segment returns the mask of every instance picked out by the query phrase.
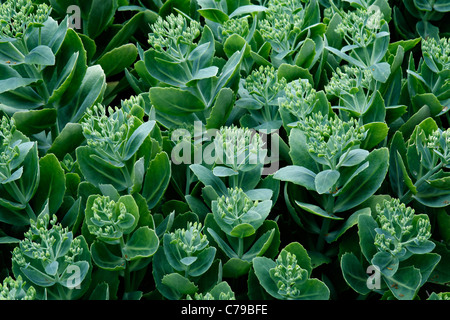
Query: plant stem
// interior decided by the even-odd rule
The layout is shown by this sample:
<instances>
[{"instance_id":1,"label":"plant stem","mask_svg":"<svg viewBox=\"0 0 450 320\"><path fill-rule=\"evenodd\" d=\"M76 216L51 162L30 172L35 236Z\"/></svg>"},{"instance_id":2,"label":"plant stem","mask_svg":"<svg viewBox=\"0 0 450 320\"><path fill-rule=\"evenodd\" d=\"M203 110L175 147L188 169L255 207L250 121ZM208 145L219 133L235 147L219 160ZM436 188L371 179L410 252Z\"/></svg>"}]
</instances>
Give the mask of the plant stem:
<instances>
[{"instance_id":1,"label":"plant stem","mask_svg":"<svg viewBox=\"0 0 450 320\"><path fill-rule=\"evenodd\" d=\"M238 251L237 253L240 258L243 256L244 246L244 239L240 237L239 239L238 246Z\"/></svg>"}]
</instances>

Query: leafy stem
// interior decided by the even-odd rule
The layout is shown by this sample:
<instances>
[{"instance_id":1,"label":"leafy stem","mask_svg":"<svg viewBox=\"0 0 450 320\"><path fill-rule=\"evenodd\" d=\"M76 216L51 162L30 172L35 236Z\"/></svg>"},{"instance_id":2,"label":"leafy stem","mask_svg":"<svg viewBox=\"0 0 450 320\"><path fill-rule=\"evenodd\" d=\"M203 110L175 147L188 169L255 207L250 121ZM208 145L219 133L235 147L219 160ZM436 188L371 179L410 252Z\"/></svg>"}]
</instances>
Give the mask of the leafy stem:
<instances>
[{"instance_id":1,"label":"leafy stem","mask_svg":"<svg viewBox=\"0 0 450 320\"><path fill-rule=\"evenodd\" d=\"M441 162L438 164L419 179L418 179L414 185L416 189L420 187L427 179L437 172L444 166L444 162ZM411 190L408 190L400 199L401 202L407 204L412 201L413 193Z\"/></svg>"}]
</instances>

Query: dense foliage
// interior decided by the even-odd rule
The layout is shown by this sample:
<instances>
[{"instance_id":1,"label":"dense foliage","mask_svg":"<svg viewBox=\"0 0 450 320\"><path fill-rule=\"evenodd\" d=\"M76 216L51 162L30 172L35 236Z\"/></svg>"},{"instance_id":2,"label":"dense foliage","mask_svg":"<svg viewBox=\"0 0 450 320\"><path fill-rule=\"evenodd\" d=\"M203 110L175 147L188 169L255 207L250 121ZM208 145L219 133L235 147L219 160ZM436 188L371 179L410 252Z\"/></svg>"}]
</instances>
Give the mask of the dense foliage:
<instances>
[{"instance_id":1,"label":"dense foliage","mask_svg":"<svg viewBox=\"0 0 450 320\"><path fill-rule=\"evenodd\" d=\"M0 0L0 300L88 299L97 300L179 299L421 300L450 298L450 40L450 3L443 0Z\"/></svg>"}]
</instances>

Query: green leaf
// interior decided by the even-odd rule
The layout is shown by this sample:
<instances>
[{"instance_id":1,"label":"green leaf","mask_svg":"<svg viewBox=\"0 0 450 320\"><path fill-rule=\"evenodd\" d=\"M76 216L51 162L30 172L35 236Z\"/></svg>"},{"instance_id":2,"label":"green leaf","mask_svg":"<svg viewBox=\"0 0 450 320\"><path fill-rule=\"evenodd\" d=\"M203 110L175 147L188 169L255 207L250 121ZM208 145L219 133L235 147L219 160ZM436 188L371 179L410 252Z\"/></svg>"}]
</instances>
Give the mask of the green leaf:
<instances>
[{"instance_id":1,"label":"green leaf","mask_svg":"<svg viewBox=\"0 0 450 320\"><path fill-rule=\"evenodd\" d=\"M387 81L391 72L390 65L386 62L380 62L370 66L370 70L375 80L384 83Z\"/></svg>"},{"instance_id":2,"label":"green leaf","mask_svg":"<svg viewBox=\"0 0 450 320\"><path fill-rule=\"evenodd\" d=\"M198 277L204 274L211 266L214 261L214 260L216 253L216 248L212 247L209 247L204 250L197 256L197 260L190 265L188 272L189 275L193 277Z\"/></svg>"},{"instance_id":3,"label":"green leaf","mask_svg":"<svg viewBox=\"0 0 450 320\"><path fill-rule=\"evenodd\" d=\"M79 146L86 140L83 134L81 124L77 123L68 123L56 138L51 146L47 152L55 154L58 159L62 160L66 154L71 154Z\"/></svg>"},{"instance_id":4,"label":"green leaf","mask_svg":"<svg viewBox=\"0 0 450 320\"><path fill-rule=\"evenodd\" d=\"M44 287L44 288L52 286L56 283L56 280L48 275L42 272L34 267L30 265L29 265L25 267L21 267L20 269L25 276L34 284L40 287Z\"/></svg>"},{"instance_id":5,"label":"green leaf","mask_svg":"<svg viewBox=\"0 0 450 320\"><path fill-rule=\"evenodd\" d=\"M368 287L367 283L368 279L368 275L363 268L360 262L354 254L347 252L341 257L341 261L340 263L343 275L346 282L351 288L360 294L365 295L372 291Z\"/></svg>"},{"instance_id":6,"label":"green leaf","mask_svg":"<svg viewBox=\"0 0 450 320\"><path fill-rule=\"evenodd\" d=\"M235 102L234 97L234 92L229 88L222 88L219 92L216 99L215 103L211 109L209 117L206 121L206 129L218 129L224 125L230 114L233 108Z\"/></svg>"},{"instance_id":7,"label":"green leaf","mask_svg":"<svg viewBox=\"0 0 450 320\"><path fill-rule=\"evenodd\" d=\"M146 199L149 209L154 208L163 196L169 184L171 177L171 165L168 154L165 152L161 152L155 156L155 158L150 161L144 180L142 194L145 199Z\"/></svg>"},{"instance_id":8,"label":"green leaf","mask_svg":"<svg viewBox=\"0 0 450 320\"><path fill-rule=\"evenodd\" d=\"M43 45L41 45L32 49L25 57L25 63L30 64L45 66L50 66L55 64L55 56L53 53L52 49L47 46Z\"/></svg>"},{"instance_id":9,"label":"green leaf","mask_svg":"<svg viewBox=\"0 0 450 320\"><path fill-rule=\"evenodd\" d=\"M389 152L387 148L382 148L373 151L367 156L366 160L369 164L368 168L360 172L355 178L342 188L341 192L337 198L335 204L334 212L342 212L350 209L360 204L376 192L380 187L387 173L389 160Z\"/></svg>"},{"instance_id":10,"label":"green leaf","mask_svg":"<svg viewBox=\"0 0 450 320\"><path fill-rule=\"evenodd\" d=\"M25 87L35 83L39 81L41 79L35 78L30 78L12 77L14 78L9 78L4 80L0 80L0 93L2 93L14 90L21 87Z\"/></svg>"},{"instance_id":11,"label":"green leaf","mask_svg":"<svg viewBox=\"0 0 450 320\"><path fill-rule=\"evenodd\" d=\"M304 187L309 190L316 191L316 183L315 185L316 174L308 169L300 166L294 165L289 165L291 166L286 166L278 170L274 175L274 179L290 182Z\"/></svg>"},{"instance_id":12,"label":"green leaf","mask_svg":"<svg viewBox=\"0 0 450 320\"><path fill-rule=\"evenodd\" d=\"M205 167L199 164L191 164L190 168L201 182L206 186L210 185L219 195L219 196L226 195L227 195L228 192L226 187L224 183L220 178L215 176L212 172L212 171Z\"/></svg>"},{"instance_id":13,"label":"green leaf","mask_svg":"<svg viewBox=\"0 0 450 320\"><path fill-rule=\"evenodd\" d=\"M336 220L343 220L343 218L337 216L332 213L329 213L320 207L316 205L306 203L302 202L296 201L295 202L299 207L308 212L322 217L331 219Z\"/></svg>"},{"instance_id":14,"label":"green leaf","mask_svg":"<svg viewBox=\"0 0 450 320\"><path fill-rule=\"evenodd\" d=\"M363 254L367 261L371 261L373 257L377 252L377 249L374 244L375 240L376 233L375 229L378 228L378 224L371 215L360 215L358 218L358 231L360 247Z\"/></svg>"},{"instance_id":15,"label":"green leaf","mask_svg":"<svg viewBox=\"0 0 450 320\"><path fill-rule=\"evenodd\" d=\"M150 96L151 102L155 108L162 112L166 113L170 115L186 115L204 110L206 106L201 100L188 91L177 88L169 87L152 87L150 90Z\"/></svg>"},{"instance_id":16,"label":"green leaf","mask_svg":"<svg viewBox=\"0 0 450 320\"><path fill-rule=\"evenodd\" d=\"M87 14L88 19L86 28L87 34L90 38L94 39L98 37L111 23L118 5L117 0L93 0L88 2L92 3L90 9L88 16Z\"/></svg>"},{"instance_id":17,"label":"green leaf","mask_svg":"<svg viewBox=\"0 0 450 320\"><path fill-rule=\"evenodd\" d=\"M135 61L138 56L138 51L135 45L130 43L114 49L108 52L100 58L97 62L103 69L107 77L113 76L121 72L126 68L132 65Z\"/></svg>"},{"instance_id":18,"label":"green leaf","mask_svg":"<svg viewBox=\"0 0 450 320\"><path fill-rule=\"evenodd\" d=\"M399 300L411 300L415 297L416 293L419 288L421 281L421 276L420 271L412 266L407 267L399 268L395 275L391 277L384 277L385 281L393 295Z\"/></svg>"},{"instance_id":19,"label":"green leaf","mask_svg":"<svg viewBox=\"0 0 450 320\"><path fill-rule=\"evenodd\" d=\"M230 14L229 17L230 19L240 15L242 15L257 12L263 12L267 10L267 8L263 6L257 5L245 5L239 7Z\"/></svg>"},{"instance_id":20,"label":"green leaf","mask_svg":"<svg viewBox=\"0 0 450 320\"><path fill-rule=\"evenodd\" d=\"M315 178L315 188L317 192L317 193L322 194L329 193L331 189L332 190L334 185L336 184L339 179L340 175L339 171L335 170L325 170L318 173Z\"/></svg>"},{"instance_id":21,"label":"green leaf","mask_svg":"<svg viewBox=\"0 0 450 320\"><path fill-rule=\"evenodd\" d=\"M237 238L244 238L250 236L254 234L256 230L255 229L253 226L247 223L242 223L233 228L230 232L230 235Z\"/></svg>"},{"instance_id":22,"label":"green leaf","mask_svg":"<svg viewBox=\"0 0 450 320\"><path fill-rule=\"evenodd\" d=\"M240 173L230 168L222 166L215 166L213 170L213 174L218 177L227 177L237 175Z\"/></svg>"},{"instance_id":23,"label":"green leaf","mask_svg":"<svg viewBox=\"0 0 450 320\"><path fill-rule=\"evenodd\" d=\"M48 154L39 160L40 174L40 179L39 186L31 202L32 206L37 212L41 212L48 199L49 213L52 215L58 211L63 201L66 189L66 185L64 170L63 170L59 161L54 154Z\"/></svg>"},{"instance_id":24,"label":"green leaf","mask_svg":"<svg viewBox=\"0 0 450 320\"><path fill-rule=\"evenodd\" d=\"M354 149L352 150L351 150L347 153L343 154L340 158L337 166L339 167L341 166L348 167L357 165L364 161L367 157L369 153L367 150L361 149Z\"/></svg>"},{"instance_id":25,"label":"green leaf","mask_svg":"<svg viewBox=\"0 0 450 320\"><path fill-rule=\"evenodd\" d=\"M223 277L228 278L234 278L234 279L247 275L251 267L252 263L247 261L239 258L231 258L223 264Z\"/></svg>"},{"instance_id":26,"label":"green leaf","mask_svg":"<svg viewBox=\"0 0 450 320\"><path fill-rule=\"evenodd\" d=\"M198 9L198 13L200 13L204 18L217 23L222 24L227 21L229 20L229 16L221 10L219 9L212 8L208 8L206 9Z\"/></svg>"},{"instance_id":27,"label":"green leaf","mask_svg":"<svg viewBox=\"0 0 450 320\"><path fill-rule=\"evenodd\" d=\"M143 258L150 257L155 254L159 246L159 240L154 230L152 230L146 226L139 228L135 231L122 249L122 253L126 260L131 261L137 259Z\"/></svg>"},{"instance_id":28,"label":"green leaf","mask_svg":"<svg viewBox=\"0 0 450 320\"><path fill-rule=\"evenodd\" d=\"M125 259L112 252L104 242L96 240L92 245L90 249L93 261L100 268L112 271L122 270L125 269L125 265L126 261Z\"/></svg>"},{"instance_id":29,"label":"green leaf","mask_svg":"<svg viewBox=\"0 0 450 320\"><path fill-rule=\"evenodd\" d=\"M265 257L255 257L252 262L254 271L261 285L269 294L275 298L280 300L284 299L278 292L278 288L276 283L272 279L269 274L269 270L276 267L276 263L270 259Z\"/></svg>"},{"instance_id":30,"label":"green leaf","mask_svg":"<svg viewBox=\"0 0 450 320\"><path fill-rule=\"evenodd\" d=\"M181 294L183 295L187 294L192 295L196 292L198 291L198 287L192 282L178 273L173 273L165 275L162 279L162 284L163 284L177 291Z\"/></svg>"},{"instance_id":31,"label":"green leaf","mask_svg":"<svg viewBox=\"0 0 450 320\"><path fill-rule=\"evenodd\" d=\"M28 136L38 133L49 128L56 123L57 113L55 109L44 109L40 110L35 110L23 111L14 113L13 117L15 124L16 128L24 134Z\"/></svg>"}]
</instances>

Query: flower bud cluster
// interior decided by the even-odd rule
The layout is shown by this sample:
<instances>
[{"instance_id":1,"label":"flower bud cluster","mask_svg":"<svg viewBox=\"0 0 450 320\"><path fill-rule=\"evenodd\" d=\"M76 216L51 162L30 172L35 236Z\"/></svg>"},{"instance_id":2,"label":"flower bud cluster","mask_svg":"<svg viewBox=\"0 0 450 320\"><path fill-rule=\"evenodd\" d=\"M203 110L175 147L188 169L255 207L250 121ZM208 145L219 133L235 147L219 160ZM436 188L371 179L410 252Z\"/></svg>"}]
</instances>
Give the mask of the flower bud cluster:
<instances>
[{"instance_id":1,"label":"flower bud cluster","mask_svg":"<svg viewBox=\"0 0 450 320\"><path fill-rule=\"evenodd\" d=\"M346 94L351 96L353 91L361 89L361 88L369 90L370 89L373 78L372 74L369 69L362 70L362 69L352 66L352 67L346 65L341 68L336 68L331 77L328 84L324 87L327 94L336 96L337 97L341 97Z\"/></svg>"},{"instance_id":2,"label":"flower bud cluster","mask_svg":"<svg viewBox=\"0 0 450 320\"><path fill-rule=\"evenodd\" d=\"M12 142L13 138L13 134L16 129L14 125L14 120L8 120L5 116L1 118L0 131L0 143L1 141L0 150L0 172L8 176L8 172L10 162L14 160L15 158L19 157L19 147L20 141L14 143Z\"/></svg>"},{"instance_id":3,"label":"flower bud cluster","mask_svg":"<svg viewBox=\"0 0 450 320\"><path fill-rule=\"evenodd\" d=\"M414 213L414 209L407 207L397 199L393 199L390 201L385 201L382 209L380 205L377 205L377 218L380 229L375 230L377 231L374 244L381 251L388 252L395 256L406 251L405 245L412 242L417 245L419 245L427 240L431 237L430 226L429 220L423 218L419 218L416 228L413 223L415 215Z\"/></svg>"},{"instance_id":4,"label":"flower bud cluster","mask_svg":"<svg viewBox=\"0 0 450 320\"><path fill-rule=\"evenodd\" d=\"M94 201L92 207L93 216L88 226L90 232L100 238L111 239L118 239L122 237L123 233L122 225L126 219L131 219L134 224L134 216L128 214L126 207L123 203L117 203L109 198L108 196L98 196Z\"/></svg>"},{"instance_id":5,"label":"flower bud cluster","mask_svg":"<svg viewBox=\"0 0 450 320\"><path fill-rule=\"evenodd\" d=\"M246 17L241 17L243 18L234 19L230 19L225 22L222 26L222 36L227 39L230 35L236 34L244 38L248 35L249 31L249 25L248 18Z\"/></svg>"},{"instance_id":6,"label":"flower bud cluster","mask_svg":"<svg viewBox=\"0 0 450 320\"><path fill-rule=\"evenodd\" d=\"M282 251L278 257L276 261L276 267L269 270L270 275L272 279L276 282L278 289L278 294L289 299L294 299L300 296L300 291L297 286L302 283L308 279L308 274L307 270L303 269L297 264L297 260L295 255L291 253L286 251Z\"/></svg>"},{"instance_id":7,"label":"flower bud cluster","mask_svg":"<svg viewBox=\"0 0 450 320\"><path fill-rule=\"evenodd\" d=\"M72 232L58 224L56 214L50 219L50 215L46 214L35 221L30 220L30 229L25 233L25 237L20 243L18 247L14 248L12 258L19 266L24 267L30 260L41 260L43 265L47 265L52 262L62 258L64 262L73 263L75 258L84 251L80 246L80 239L73 239ZM59 251L66 247L68 251ZM69 242L68 246L65 244Z\"/></svg>"},{"instance_id":8,"label":"flower bud cluster","mask_svg":"<svg viewBox=\"0 0 450 320\"><path fill-rule=\"evenodd\" d=\"M47 4L41 4L34 6L31 0L8 0L1 4L0 5L0 38L4 37L9 38L22 38L31 24L36 24L41 25L48 19L51 9Z\"/></svg>"},{"instance_id":9,"label":"flower bud cluster","mask_svg":"<svg viewBox=\"0 0 450 320\"><path fill-rule=\"evenodd\" d=\"M279 94L283 91L287 83L285 78L277 79L277 72L273 66L260 66L260 68L255 70L245 79L244 84L244 88L248 91L250 95L254 96L263 103L267 104L276 99Z\"/></svg>"},{"instance_id":10,"label":"flower bud cluster","mask_svg":"<svg viewBox=\"0 0 450 320\"><path fill-rule=\"evenodd\" d=\"M319 158L324 158L329 165L333 168L340 156L352 147L359 146L365 138L367 133L365 129L360 125L356 119L352 119L344 121L337 117L332 118L325 116L318 112L298 122L298 126L305 134L309 153Z\"/></svg>"},{"instance_id":11,"label":"flower bud cluster","mask_svg":"<svg viewBox=\"0 0 450 320\"><path fill-rule=\"evenodd\" d=\"M344 40L350 45L354 45L356 44L361 47L367 47L375 41L378 32L381 27L382 18L382 14L380 10L371 10L360 8L356 10L343 12L342 22L336 27L336 32L337 32L344 36Z\"/></svg>"},{"instance_id":12,"label":"flower bud cluster","mask_svg":"<svg viewBox=\"0 0 450 320\"><path fill-rule=\"evenodd\" d=\"M204 294L202 293L195 293L193 297L189 295L187 295L186 299L189 300L216 300L213 295L209 292L208 292ZM233 292L229 292L225 293L226 292L220 292L217 300L236 300Z\"/></svg>"},{"instance_id":13,"label":"flower bud cluster","mask_svg":"<svg viewBox=\"0 0 450 320\"><path fill-rule=\"evenodd\" d=\"M445 130L437 129L432 134L427 137L426 146L434 152L446 166L450 165L450 129Z\"/></svg>"},{"instance_id":14,"label":"flower bud cluster","mask_svg":"<svg viewBox=\"0 0 450 320\"><path fill-rule=\"evenodd\" d=\"M450 45L449 38L444 37L438 40L432 37L428 37L422 40L422 51L428 54L431 59L435 62L440 71L447 69L450 69Z\"/></svg>"},{"instance_id":15,"label":"flower bud cluster","mask_svg":"<svg viewBox=\"0 0 450 320\"><path fill-rule=\"evenodd\" d=\"M131 96L127 99L121 101L121 109L126 113L130 113L131 111L134 107L138 107L142 109L143 110L145 110L145 103L144 98L140 95L134 95L136 96Z\"/></svg>"},{"instance_id":16,"label":"flower bud cluster","mask_svg":"<svg viewBox=\"0 0 450 320\"><path fill-rule=\"evenodd\" d=\"M258 201L254 201L248 197L242 189L235 187L228 190L229 195L218 198L217 203L217 207L219 215L224 222L230 225L236 226L242 223L247 222L247 223L255 218L259 218L254 216L255 212L249 213L250 210L254 208L258 205Z\"/></svg>"},{"instance_id":17,"label":"flower bud cluster","mask_svg":"<svg viewBox=\"0 0 450 320\"><path fill-rule=\"evenodd\" d=\"M34 300L36 296L36 292L35 288L31 285L27 290L25 286L26 282L24 282L20 274L15 281L12 277L8 277L3 280L3 284L0 283L0 300Z\"/></svg>"},{"instance_id":18,"label":"flower bud cluster","mask_svg":"<svg viewBox=\"0 0 450 320\"><path fill-rule=\"evenodd\" d=\"M170 233L170 244L176 244L179 249L185 252L187 256L192 256L197 254L203 250L208 246L209 242L206 236L202 232L203 228L202 224L197 222L193 223L189 221L186 229L177 229L172 233Z\"/></svg>"},{"instance_id":19,"label":"flower bud cluster","mask_svg":"<svg viewBox=\"0 0 450 320\"><path fill-rule=\"evenodd\" d=\"M216 156L216 163L221 163L226 165L237 171L244 170L255 165L263 164L266 153L264 147L265 143L259 134L247 128L242 128L233 125L229 127L222 127L219 131L214 141Z\"/></svg>"},{"instance_id":20,"label":"flower bud cluster","mask_svg":"<svg viewBox=\"0 0 450 320\"><path fill-rule=\"evenodd\" d=\"M108 115L104 106L100 105L95 105L93 108L88 110L86 117L82 123L83 133L87 141L87 145L93 148L117 162L121 162L122 161L120 152L121 148L127 141L129 129L134 125L134 117L128 115L121 110L117 108L115 110L108 106Z\"/></svg>"},{"instance_id":21,"label":"flower bud cluster","mask_svg":"<svg viewBox=\"0 0 450 320\"><path fill-rule=\"evenodd\" d=\"M290 51L292 48L294 40L291 36L291 32L298 32L300 31L304 21L303 14L303 7L300 2L295 0L289 1L279 1L277 0L269 2L268 9L265 13L265 18L259 21L259 30L263 38L267 41L272 44L273 49L277 52Z\"/></svg>"},{"instance_id":22,"label":"flower bud cluster","mask_svg":"<svg viewBox=\"0 0 450 320\"><path fill-rule=\"evenodd\" d=\"M181 15L170 14L164 20L161 16L157 20L151 27L153 32L149 34L149 44L158 51L175 51L179 48L180 44L184 44L193 45L193 41L201 34L201 26L199 22L192 20L188 21Z\"/></svg>"},{"instance_id":23,"label":"flower bud cluster","mask_svg":"<svg viewBox=\"0 0 450 320\"><path fill-rule=\"evenodd\" d=\"M280 99L280 107L289 110L293 114L299 119L303 119L309 114L310 114L314 106L314 104L317 98L317 93L309 81L304 79L293 81L286 85L285 93L285 97L282 99Z\"/></svg>"}]
</instances>

